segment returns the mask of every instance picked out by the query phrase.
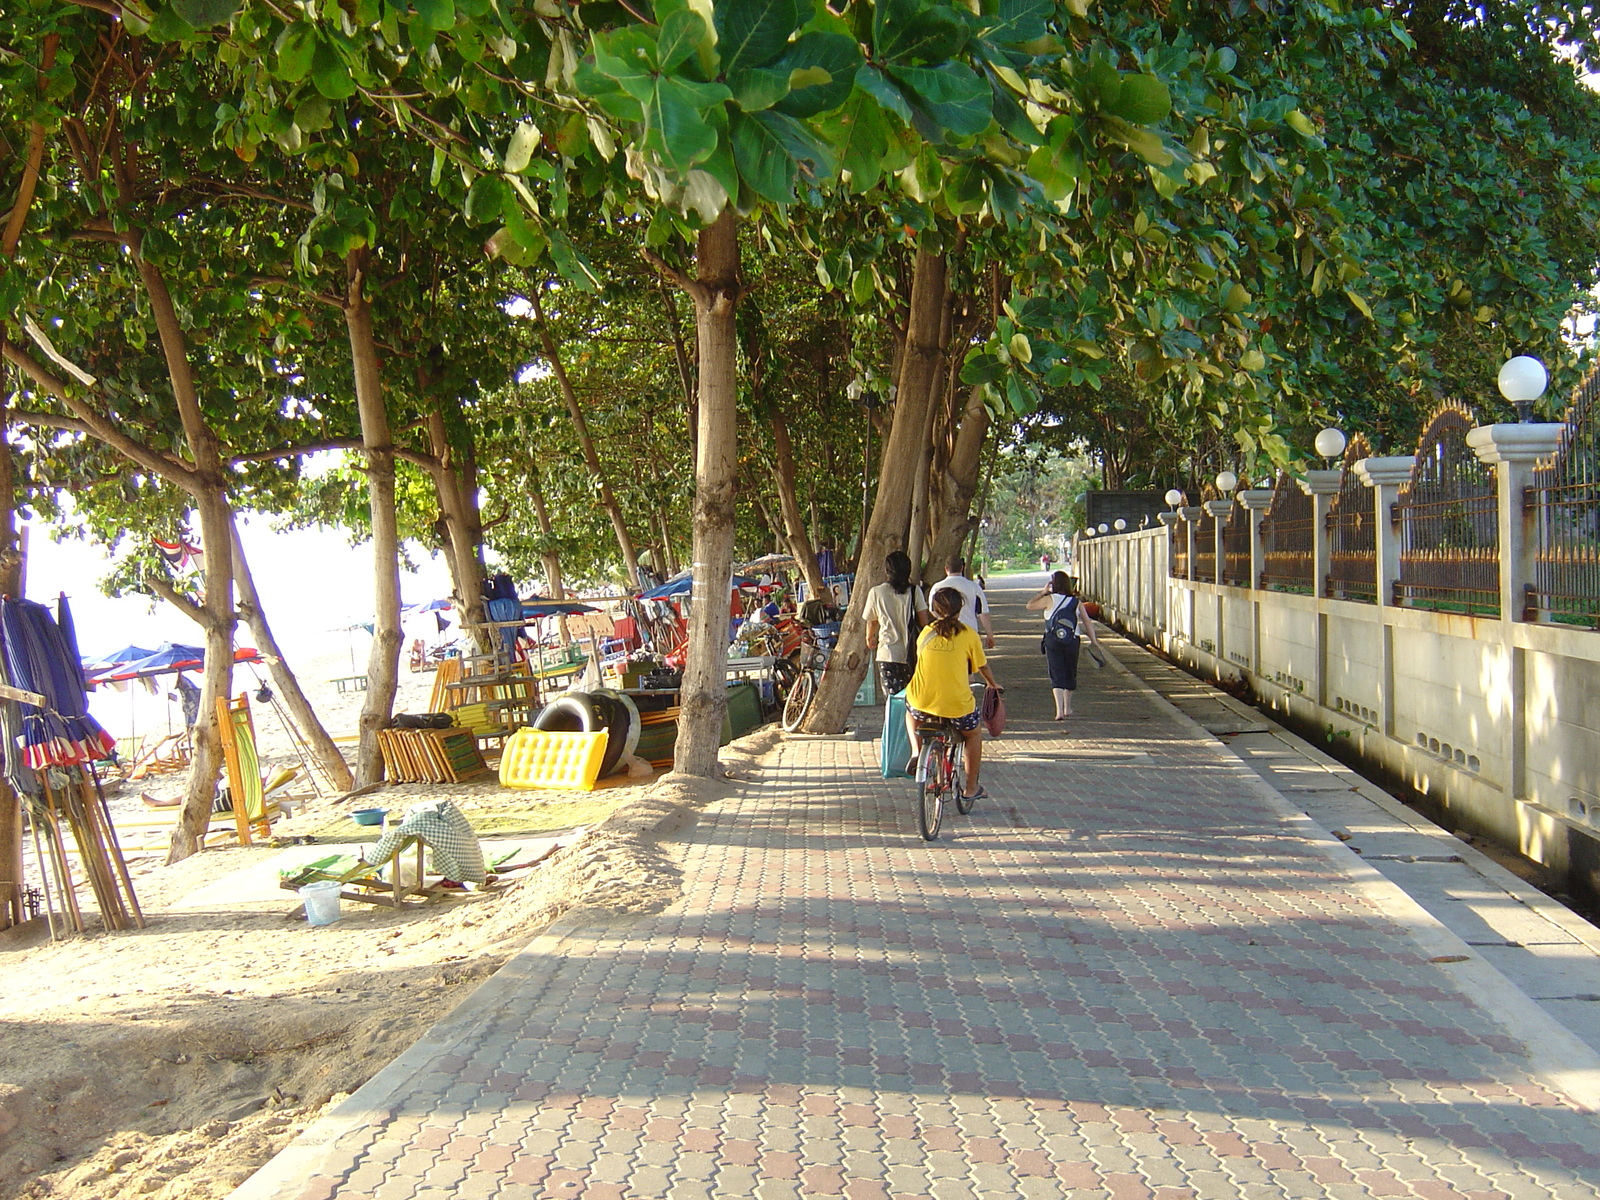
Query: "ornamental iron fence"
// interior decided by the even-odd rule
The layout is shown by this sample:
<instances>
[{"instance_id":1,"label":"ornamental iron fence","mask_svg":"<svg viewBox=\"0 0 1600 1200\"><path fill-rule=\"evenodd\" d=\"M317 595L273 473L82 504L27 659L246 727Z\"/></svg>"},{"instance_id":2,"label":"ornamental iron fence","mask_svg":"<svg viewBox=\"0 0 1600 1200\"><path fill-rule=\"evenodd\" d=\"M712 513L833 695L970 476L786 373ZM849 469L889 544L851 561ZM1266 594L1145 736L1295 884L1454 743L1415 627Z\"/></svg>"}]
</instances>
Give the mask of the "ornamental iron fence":
<instances>
[{"instance_id":1,"label":"ornamental iron fence","mask_svg":"<svg viewBox=\"0 0 1600 1200\"><path fill-rule=\"evenodd\" d=\"M1525 586L1526 620L1600 628L1600 420L1600 370L1597 366L1576 389L1563 420L1566 429L1562 445L1550 461L1537 466L1521 500L1533 518L1532 582Z\"/></svg>"},{"instance_id":2,"label":"ornamental iron fence","mask_svg":"<svg viewBox=\"0 0 1600 1200\"><path fill-rule=\"evenodd\" d=\"M1188 534L1184 522L1175 522L1168 530L1171 548L1170 558L1170 577L1186 579L1189 575Z\"/></svg>"},{"instance_id":3,"label":"ornamental iron fence","mask_svg":"<svg viewBox=\"0 0 1600 1200\"><path fill-rule=\"evenodd\" d=\"M1340 490L1331 500L1326 524L1329 541L1329 572L1324 584L1324 594L1331 598L1367 603L1377 603L1377 543L1372 490L1362 481L1354 466L1373 453L1365 436L1358 434L1348 444L1343 462Z\"/></svg>"},{"instance_id":4,"label":"ornamental iron fence","mask_svg":"<svg viewBox=\"0 0 1600 1200\"><path fill-rule=\"evenodd\" d=\"M1310 593L1314 590L1314 508L1312 499L1287 472L1281 472L1276 483L1273 500L1261 523L1263 568L1260 586L1264 589L1289 592Z\"/></svg>"},{"instance_id":5,"label":"ornamental iron fence","mask_svg":"<svg viewBox=\"0 0 1600 1200\"><path fill-rule=\"evenodd\" d=\"M1251 572L1251 522L1249 510L1236 502L1223 525L1222 541L1223 559L1221 581L1225 584L1242 587L1252 587Z\"/></svg>"},{"instance_id":6,"label":"ornamental iron fence","mask_svg":"<svg viewBox=\"0 0 1600 1200\"><path fill-rule=\"evenodd\" d=\"M1400 529L1399 575L1395 583L1394 603L1401 606L1493 616L1500 613L1499 539L1496 478L1491 468L1482 463L1465 441L1475 419L1465 407L1448 403L1435 414L1421 438L1410 480L1400 491L1394 510Z\"/></svg>"}]
</instances>

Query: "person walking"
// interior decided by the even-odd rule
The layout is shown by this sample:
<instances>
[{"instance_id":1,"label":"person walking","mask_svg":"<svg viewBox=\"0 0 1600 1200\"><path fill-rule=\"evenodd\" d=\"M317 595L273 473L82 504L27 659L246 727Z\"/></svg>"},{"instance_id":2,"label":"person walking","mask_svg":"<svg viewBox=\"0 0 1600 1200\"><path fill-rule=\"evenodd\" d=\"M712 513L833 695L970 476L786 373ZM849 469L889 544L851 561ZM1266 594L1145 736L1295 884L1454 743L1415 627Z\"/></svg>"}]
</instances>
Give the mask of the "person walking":
<instances>
[{"instance_id":1,"label":"person walking","mask_svg":"<svg viewBox=\"0 0 1600 1200\"><path fill-rule=\"evenodd\" d=\"M1045 631L1041 647L1045 655L1056 711L1052 720L1064 721L1073 715L1072 702L1077 685L1077 672L1081 639L1085 635L1097 649L1098 644L1093 625L1073 591L1070 577L1063 571L1053 571L1048 585L1026 602L1028 611L1044 611Z\"/></svg>"},{"instance_id":2,"label":"person walking","mask_svg":"<svg viewBox=\"0 0 1600 1200\"><path fill-rule=\"evenodd\" d=\"M949 588L956 590L963 599L960 621L976 632L982 631L987 649L994 649L995 642L988 602L982 585L966 576L966 562L960 555L951 555L946 561L947 577L932 586L929 594L936 594L940 589Z\"/></svg>"},{"instance_id":3,"label":"person walking","mask_svg":"<svg viewBox=\"0 0 1600 1200\"><path fill-rule=\"evenodd\" d=\"M917 731L917 721L953 720L964 741L966 772L964 800L979 800L987 796L979 781L982 750L981 714L970 687L971 674L979 672L989 686L1001 690L993 675L976 632L960 620L963 597L958 589L946 587L935 590L932 599L933 622L919 637L915 672L906 689L907 727L912 750L908 773L914 774L921 749Z\"/></svg>"},{"instance_id":4,"label":"person walking","mask_svg":"<svg viewBox=\"0 0 1600 1200\"><path fill-rule=\"evenodd\" d=\"M886 696L903 689L911 680L915 668L917 636L931 618L922 589L911 582L912 564L904 551L895 550L885 557L888 581L875 586L869 593L864 611L867 645L874 653L880 687Z\"/></svg>"}]
</instances>

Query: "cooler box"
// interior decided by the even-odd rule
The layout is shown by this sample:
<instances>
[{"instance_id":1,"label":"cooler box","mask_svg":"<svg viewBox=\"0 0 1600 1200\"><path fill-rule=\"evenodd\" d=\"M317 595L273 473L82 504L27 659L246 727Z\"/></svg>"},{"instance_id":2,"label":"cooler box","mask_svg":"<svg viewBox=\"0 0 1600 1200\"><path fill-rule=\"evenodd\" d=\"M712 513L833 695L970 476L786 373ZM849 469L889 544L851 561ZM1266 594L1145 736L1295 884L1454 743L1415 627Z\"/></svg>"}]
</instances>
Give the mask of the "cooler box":
<instances>
[{"instance_id":1,"label":"cooler box","mask_svg":"<svg viewBox=\"0 0 1600 1200\"><path fill-rule=\"evenodd\" d=\"M755 730L762 722L762 708L760 690L755 681L739 681L729 685L727 691L727 710L723 725L720 744L724 745Z\"/></svg>"},{"instance_id":2,"label":"cooler box","mask_svg":"<svg viewBox=\"0 0 1600 1200\"><path fill-rule=\"evenodd\" d=\"M904 768L912 752L906 726L906 704L903 692L895 692L888 697L885 707L885 722L880 741L880 770L883 778L910 778Z\"/></svg>"}]
</instances>

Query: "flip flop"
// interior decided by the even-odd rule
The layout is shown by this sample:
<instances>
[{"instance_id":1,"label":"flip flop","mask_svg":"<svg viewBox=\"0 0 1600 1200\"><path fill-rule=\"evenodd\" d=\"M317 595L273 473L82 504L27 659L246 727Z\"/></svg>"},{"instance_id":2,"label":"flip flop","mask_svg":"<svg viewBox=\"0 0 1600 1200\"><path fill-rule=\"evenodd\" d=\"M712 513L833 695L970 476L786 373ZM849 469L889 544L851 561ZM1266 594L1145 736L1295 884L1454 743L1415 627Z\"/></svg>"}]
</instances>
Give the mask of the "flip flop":
<instances>
[{"instance_id":1,"label":"flip flop","mask_svg":"<svg viewBox=\"0 0 1600 1200\"><path fill-rule=\"evenodd\" d=\"M985 799L989 796L985 788L980 787L977 792L969 796L963 796L964 800L975 802L979 800Z\"/></svg>"}]
</instances>

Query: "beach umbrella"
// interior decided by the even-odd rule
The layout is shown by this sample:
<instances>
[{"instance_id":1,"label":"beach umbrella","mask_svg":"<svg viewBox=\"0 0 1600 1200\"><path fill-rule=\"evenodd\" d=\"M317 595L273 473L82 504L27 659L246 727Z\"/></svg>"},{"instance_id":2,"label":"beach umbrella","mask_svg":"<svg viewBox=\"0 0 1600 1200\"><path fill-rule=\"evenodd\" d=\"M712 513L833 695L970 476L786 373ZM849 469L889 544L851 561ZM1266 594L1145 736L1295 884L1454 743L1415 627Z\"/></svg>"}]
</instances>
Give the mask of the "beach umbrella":
<instances>
[{"instance_id":1,"label":"beach umbrella","mask_svg":"<svg viewBox=\"0 0 1600 1200\"><path fill-rule=\"evenodd\" d=\"M536 596L521 600L521 614L524 619L561 615L577 615L594 613L600 611L592 606L573 601L561 601Z\"/></svg>"},{"instance_id":2,"label":"beach umbrella","mask_svg":"<svg viewBox=\"0 0 1600 1200\"><path fill-rule=\"evenodd\" d=\"M646 600L666 599L672 597L686 595L692 591L693 580L690 574L681 574L657 587L641 593L639 599ZM755 585L756 579L735 575L730 582L730 591L734 588Z\"/></svg>"},{"instance_id":3,"label":"beach umbrella","mask_svg":"<svg viewBox=\"0 0 1600 1200\"><path fill-rule=\"evenodd\" d=\"M43 709L20 704L25 764L37 769L50 765L71 765L108 757L116 744L93 717L88 715L81 661L68 637L43 605L31 601L0 599L0 634L8 677L16 687L41 694L47 703ZM67 632L71 631L69 610Z\"/></svg>"},{"instance_id":4,"label":"beach umbrella","mask_svg":"<svg viewBox=\"0 0 1600 1200\"><path fill-rule=\"evenodd\" d=\"M103 673L101 678L109 680L132 679L184 669L193 669L203 666L205 656L203 647L165 641L153 652L142 658L123 663L114 670Z\"/></svg>"}]
</instances>

